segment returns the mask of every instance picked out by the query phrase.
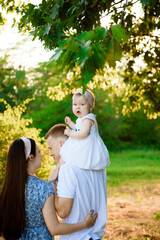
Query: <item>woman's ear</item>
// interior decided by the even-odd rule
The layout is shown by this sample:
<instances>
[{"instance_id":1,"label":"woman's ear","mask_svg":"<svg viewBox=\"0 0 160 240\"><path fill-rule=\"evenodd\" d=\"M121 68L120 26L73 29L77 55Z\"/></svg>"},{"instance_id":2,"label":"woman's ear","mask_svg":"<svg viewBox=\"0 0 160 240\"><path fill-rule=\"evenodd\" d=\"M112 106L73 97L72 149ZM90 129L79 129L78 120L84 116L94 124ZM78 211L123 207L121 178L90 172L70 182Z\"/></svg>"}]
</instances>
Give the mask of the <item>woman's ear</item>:
<instances>
[{"instance_id":1,"label":"woman's ear","mask_svg":"<svg viewBox=\"0 0 160 240\"><path fill-rule=\"evenodd\" d=\"M34 157L33 153L32 155L31 153L28 158L28 160L32 161Z\"/></svg>"}]
</instances>

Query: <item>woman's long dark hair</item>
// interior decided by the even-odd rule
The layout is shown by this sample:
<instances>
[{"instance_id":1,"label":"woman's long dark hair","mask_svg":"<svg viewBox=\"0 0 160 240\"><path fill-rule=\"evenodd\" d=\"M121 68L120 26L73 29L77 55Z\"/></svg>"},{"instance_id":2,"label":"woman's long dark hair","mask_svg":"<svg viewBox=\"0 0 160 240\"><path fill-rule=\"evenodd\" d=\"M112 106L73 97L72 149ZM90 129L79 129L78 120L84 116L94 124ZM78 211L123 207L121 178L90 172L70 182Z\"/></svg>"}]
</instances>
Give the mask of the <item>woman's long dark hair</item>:
<instances>
[{"instance_id":1,"label":"woman's long dark hair","mask_svg":"<svg viewBox=\"0 0 160 240\"><path fill-rule=\"evenodd\" d=\"M7 240L12 240L20 238L25 224L25 185L27 182L28 176L27 171L28 165L28 161L25 156L25 148L24 143L22 139L16 139L11 145L9 149L7 160L6 171L3 185L0 194L0 236L3 236ZM36 151L35 142L33 139L29 139L31 142L31 154L35 155Z\"/></svg>"}]
</instances>

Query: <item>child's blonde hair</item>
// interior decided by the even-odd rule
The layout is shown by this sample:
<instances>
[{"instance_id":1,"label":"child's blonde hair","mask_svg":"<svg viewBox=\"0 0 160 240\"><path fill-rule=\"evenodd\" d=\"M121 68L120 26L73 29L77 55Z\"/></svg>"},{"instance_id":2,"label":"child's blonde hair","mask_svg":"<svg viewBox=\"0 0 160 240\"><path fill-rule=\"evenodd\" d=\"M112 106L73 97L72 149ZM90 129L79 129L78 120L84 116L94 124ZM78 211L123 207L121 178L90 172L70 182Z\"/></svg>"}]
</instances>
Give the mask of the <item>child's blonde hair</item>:
<instances>
[{"instance_id":1,"label":"child's blonde hair","mask_svg":"<svg viewBox=\"0 0 160 240\"><path fill-rule=\"evenodd\" d=\"M81 95L85 97L87 100L92 110L94 108L95 104L95 98L93 93L88 89L83 93L83 89L78 89L73 96L74 99L75 96L79 96L77 95L81 96Z\"/></svg>"}]
</instances>

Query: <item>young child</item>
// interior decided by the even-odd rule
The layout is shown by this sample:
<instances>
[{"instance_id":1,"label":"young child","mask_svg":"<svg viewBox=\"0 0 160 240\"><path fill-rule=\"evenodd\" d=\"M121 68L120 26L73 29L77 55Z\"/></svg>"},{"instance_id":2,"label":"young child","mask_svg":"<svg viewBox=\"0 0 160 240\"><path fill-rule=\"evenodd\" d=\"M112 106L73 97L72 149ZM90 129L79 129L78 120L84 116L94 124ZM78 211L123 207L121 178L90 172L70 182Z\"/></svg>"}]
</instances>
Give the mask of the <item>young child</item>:
<instances>
[{"instance_id":1,"label":"young child","mask_svg":"<svg viewBox=\"0 0 160 240\"><path fill-rule=\"evenodd\" d=\"M87 169L98 170L106 168L110 164L109 155L108 151L104 143L99 134L96 120L96 116L92 112L94 105L94 96L92 92L87 89L83 95L83 89L79 89L73 96L73 102L72 107L73 113L79 118L76 120L76 124L71 121L70 117L67 116L65 119L65 123L70 126L66 128L64 134L70 137L68 139L62 146L60 151L60 155L64 162L74 165L80 168Z\"/></svg>"}]
</instances>

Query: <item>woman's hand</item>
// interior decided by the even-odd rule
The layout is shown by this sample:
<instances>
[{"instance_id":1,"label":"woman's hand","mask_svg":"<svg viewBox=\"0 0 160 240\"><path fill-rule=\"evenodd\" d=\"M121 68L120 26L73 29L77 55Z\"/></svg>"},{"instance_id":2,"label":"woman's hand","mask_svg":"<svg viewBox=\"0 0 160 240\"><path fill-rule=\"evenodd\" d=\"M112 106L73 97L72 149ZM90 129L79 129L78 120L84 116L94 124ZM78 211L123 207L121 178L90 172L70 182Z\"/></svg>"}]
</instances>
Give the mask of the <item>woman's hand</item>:
<instances>
[{"instance_id":1,"label":"woman's hand","mask_svg":"<svg viewBox=\"0 0 160 240\"><path fill-rule=\"evenodd\" d=\"M88 214L84 220L84 223L87 228L89 228L93 226L94 226L96 220L98 216L97 212L93 217L92 215L94 212L92 209L89 214Z\"/></svg>"}]
</instances>

